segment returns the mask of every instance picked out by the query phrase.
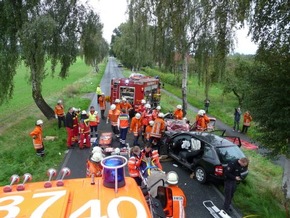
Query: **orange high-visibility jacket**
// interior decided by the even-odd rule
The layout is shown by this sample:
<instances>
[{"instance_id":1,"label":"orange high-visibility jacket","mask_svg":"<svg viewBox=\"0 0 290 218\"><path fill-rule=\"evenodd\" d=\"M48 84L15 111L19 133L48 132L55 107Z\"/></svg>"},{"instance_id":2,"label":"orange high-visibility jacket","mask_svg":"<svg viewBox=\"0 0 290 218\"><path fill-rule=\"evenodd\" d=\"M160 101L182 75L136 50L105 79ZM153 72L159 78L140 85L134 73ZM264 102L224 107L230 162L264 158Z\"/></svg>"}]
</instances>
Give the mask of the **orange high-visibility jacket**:
<instances>
[{"instance_id":1,"label":"orange high-visibility jacket","mask_svg":"<svg viewBox=\"0 0 290 218\"><path fill-rule=\"evenodd\" d=\"M130 176L133 177L139 177L140 175L140 170L138 168L140 167L141 161L141 157L138 157L138 156L134 154L129 158L128 163L128 171Z\"/></svg>"},{"instance_id":2,"label":"orange high-visibility jacket","mask_svg":"<svg viewBox=\"0 0 290 218\"><path fill-rule=\"evenodd\" d=\"M186 207L186 197L183 191L176 185L169 185L168 187L172 190L173 204L173 218L185 218L185 212L184 208Z\"/></svg>"},{"instance_id":3,"label":"orange high-visibility jacket","mask_svg":"<svg viewBox=\"0 0 290 218\"><path fill-rule=\"evenodd\" d=\"M129 126L129 120L130 118L128 114L120 114L118 120L118 127L122 129L130 127Z\"/></svg>"},{"instance_id":4,"label":"orange high-visibility jacket","mask_svg":"<svg viewBox=\"0 0 290 218\"><path fill-rule=\"evenodd\" d=\"M105 110L106 108L106 103L105 96L100 96L98 100L99 101L100 109L101 110Z\"/></svg>"},{"instance_id":5,"label":"orange high-visibility jacket","mask_svg":"<svg viewBox=\"0 0 290 218\"><path fill-rule=\"evenodd\" d=\"M154 120L159 116L157 115L161 112L159 110L155 109L152 111L152 119Z\"/></svg>"},{"instance_id":6,"label":"orange high-visibility jacket","mask_svg":"<svg viewBox=\"0 0 290 218\"><path fill-rule=\"evenodd\" d=\"M90 126L86 124L88 123L84 122L81 122L79 126L80 128L80 134L89 134L90 132Z\"/></svg>"},{"instance_id":7,"label":"orange high-visibility jacket","mask_svg":"<svg viewBox=\"0 0 290 218\"><path fill-rule=\"evenodd\" d=\"M140 133L142 125L142 119L140 118L141 119L136 119L136 117L133 117L131 123L130 127L130 131L133 132L134 136L136 136Z\"/></svg>"},{"instance_id":8,"label":"orange high-visibility jacket","mask_svg":"<svg viewBox=\"0 0 290 218\"><path fill-rule=\"evenodd\" d=\"M129 102L121 102L120 105L122 111L124 109L126 112L127 114L129 111L129 110L133 109L133 108Z\"/></svg>"},{"instance_id":9,"label":"orange high-visibility jacket","mask_svg":"<svg viewBox=\"0 0 290 218\"><path fill-rule=\"evenodd\" d=\"M155 119L154 124L152 128L151 135L150 133L151 137L160 138L161 138L162 135L165 130L165 122L161 117L160 119L159 117Z\"/></svg>"},{"instance_id":10,"label":"orange high-visibility jacket","mask_svg":"<svg viewBox=\"0 0 290 218\"><path fill-rule=\"evenodd\" d=\"M42 129L42 127L37 125L31 133L30 131L30 136L33 137L33 144L35 149L39 149L43 147Z\"/></svg>"},{"instance_id":11,"label":"orange high-visibility jacket","mask_svg":"<svg viewBox=\"0 0 290 218\"><path fill-rule=\"evenodd\" d=\"M251 115L247 112L246 111L243 117L243 122L245 123L242 123L246 126L250 126L250 121L251 123L252 119Z\"/></svg>"},{"instance_id":12,"label":"orange high-visibility jacket","mask_svg":"<svg viewBox=\"0 0 290 218\"><path fill-rule=\"evenodd\" d=\"M100 122L99 116L94 114L94 111L91 111L89 114L89 125L92 126L97 126Z\"/></svg>"},{"instance_id":13,"label":"orange high-visibility jacket","mask_svg":"<svg viewBox=\"0 0 290 218\"><path fill-rule=\"evenodd\" d=\"M149 125L149 121L153 120L153 118L152 114L150 110L146 110L148 111L144 111L142 114L142 125L146 126Z\"/></svg>"},{"instance_id":14,"label":"orange high-visibility jacket","mask_svg":"<svg viewBox=\"0 0 290 218\"><path fill-rule=\"evenodd\" d=\"M108 118L110 121L112 126L117 126L118 124L118 117L119 119L120 111L116 109L114 110L109 110L108 117Z\"/></svg>"},{"instance_id":15,"label":"orange high-visibility jacket","mask_svg":"<svg viewBox=\"0 0 290 218\"><path fill-rule=\"evenodd\" d=\"M121 111L121 107L120 103L115 103L116 107L117 110Z\"/></svg>"},{"instance_id":16,"label":"orange high-visibility jacket","mask_svg":"<svg viewBox=\"0 0 290 218\"><path fill-rule=\"evenodd\" d=\"M102 172L103 168L101 164L102 163L91 162L93 161L88 160L87 163L87 173L86 171L87 177L90 177L94 174L95 177L100 177L102 176Z\"/></svg>"},{"instance_id":17,"label":"orange high-visibility jacket","mask_svg":"<svg viewBox=\"0 0 290 218\"><path fill-rule=\"evenodd\" d=\"M183 116L183 111L181 109L177 109L173 112L175 113L173 114L175 119L182 120Z\"/></svg>"},{"instance_id":18,"label":"orange high-visibility jacket","mask_svg":"<svg viewBox=\"0 0 290 218\"><path fill-rule=\"evenodd\" d=\"M152 130L152 126L148 125L147 127L146 125L145 133L144 138L145 136L145 139L149 140L151 135L150 135Z\"/></svg>"},{"instance_id":19,"label":"orange high-visibility jacket","mask_svg":"<svg viewBox=\"0 0 290 218\"><path fill-rule=\"evenodd\" d=\"M55 107L54 111L56 115L61 117L65 115L64 108L65 107L61 104L57 104Z\"/></svg>"},{"instance_id":20,"label":"orange high-visibility jacket","mask_svg":"<svg viewBox=\"0 0 290 218\"><path fill-rule=\"evenodd\" d=\"M196 124L197 130L203 131L207 129L207 125L210 121L208 117L205 115L203 116L199 116L198 121L197 119Z\"/></svg>"}]
</instances>

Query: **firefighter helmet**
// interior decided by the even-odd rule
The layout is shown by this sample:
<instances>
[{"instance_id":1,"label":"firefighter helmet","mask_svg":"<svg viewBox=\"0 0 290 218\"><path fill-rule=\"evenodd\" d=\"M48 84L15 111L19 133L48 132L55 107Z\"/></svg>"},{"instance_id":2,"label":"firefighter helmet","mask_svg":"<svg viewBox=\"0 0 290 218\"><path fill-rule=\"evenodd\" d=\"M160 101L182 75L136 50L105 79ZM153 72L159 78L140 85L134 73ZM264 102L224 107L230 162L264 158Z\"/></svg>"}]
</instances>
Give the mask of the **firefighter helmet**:
<instances>
[{"instance_id":1,"label":"firefighter helmet","mask_svg":"<svg viewBox=\"0 0 290 218\"><path fill-rule=\"evenodd\" d=\"M113 103L110 107L111 110L115 110L116 109L116 105L114 104Z\"/></svg>"},{"instance_id":2,"label":"firefighter helmet","mask_svg":"<svg viewBox=\"0 0 290 218\"><path fill-rule=\"evenodd\" d=\"M58 102L56 103L61 104L62 102L62 100L58 100Z\"/></svg>"},{"instance_id":3,"label":"firefighter helmet","mask_svg":"<svg viewBox=\"0 0 290 218\"><path fill-rule=\"evenodd\" d=\"M164 113L160 113L159 112L158 117L163 118L164 118Z\"/></svg>"},{"instance_id":4,"label":"firefighter helmet","mask_svg":"<svg viewBox=\"0 0 290 218\"><path fill-rule=\"evenodd\" d=\"M199 110L198 113L199 116L204 116L205 112L204 110Z\"/></svg>"},{"instance_id":5,"label":"firefighter helmet","mask_svg":"<svg viewBox=\"0 0 290 218\"><path fill-rule=\"evenodd\" d=\"M182 106L181 105L177 105L176 108L178 109L182 109Z\"/></svg>"},{"instance_id":6,"label":"firefighter helmet","mask_svg":"<svg viewBox=\"0 0 290 218\"><path fill-rule=\"evenodd\" d=\"M154 125L154 121L152 119L150 122L149 120L149 125L152 126Z\"/></svg>"},{"instance_id":7,"label":"firefighter helmet","mask_svg":"<svg viewBox=\"0 0 290 218\"><path fill-rule=\"evenodd\" d=\"M84 110L82 110L81 114L84 115L86 115L88 113Z\"/></svg>"},{"instance_id":8,"label":"firefighter helmet","mask_svg":"<svg viewBox=\"0 0 290 218\"><path fill-rule=\"evenodd\" d=\"M115 102L116 103L120 103L120 99L116 99Z\"/></svg>"},{"instance_id":9,"label":"firefighter helmet","mask_svg":"<svg viewBox=\"0 0 290 218\"><path fill-rule=\"evenodd\" d=\"M94 111L93 115L98 115L98 111Z\"/></svg>"},{"instance_id":10,"label":"firefighter helmet","mask_svg":"<svg viewBox=\"0 0 290 218\"><path fill-rule=\"evenodd\" d=\"M36 125L42 125L43 123L43 121L41 120L37 120L36 123Z\"/></svg>"},{"instance_id":11,"label":"firefighter helmet","mask_svg":"<svg viewBox=\"0 0 290 218\"><path fill-rule=\"evenodd\" d=\"M140 119L141 118L141 114L140 113L136 113L135 115L136 119Z\"/></svg>"},{"instance_id":12,"label":"firefighter helmet","mask_svg":"<svg viewBox=\"0 0 290 218\"><path fill-rule=\"evenodd\" d=\"M150 109L151 107L151 105L149 104L145 104L145 108Z\"/></svg>"},{"instance_id":13,"label":"firefighter helmet","mask_svg":"<svg viewBox=\"0 0 290 218\"><path fill-rule=\"evenodd\" d=\"M127 100L127 99L123 97L122 100L122 101L126 102Z\"/></svg>"},{"instance_id":14,"label":"firefighter helmet","mask_svg":"<svg viewBox=\"0 0 290 218\"><path fill-rule=\"evenodd\" d=\"M102 153L103 151L104 150L100 147L98 146L95 146L92 151L92 154L97 153Z\"/></svg>"},{"instance_id":15,"label":"firefighter helmet","mask_svg":"<svg viewBox=\"0 0 290 218\"><path fill-rule=\"evenodd\" d=\"M179 180L177 173L175 171L171 171L167 173L167 183L170 184L174 185L178 183L178 178Z\"/></svg>"},{"instance_id":16,"label":"firefighter helmet","mask_svg":"<svg viewBox=\"0 0 290 218\"><path fill-rule=\"evenodd\" d=\"M141 101L141 104L145 104L146 102L145 98L144 100L143 98Z\"/></svg>"},{"instance_id":17,"label":"firefighter helmet","mask_svg":"<svg viewBox=\"0 0 290 218\"><path fill-rule=\"evenodd\" d=\"M157 110L161 110L161 106L157 106L156 108Z\"/></svg>"},{"instance_id":18,"label":"firefighter helmet","mask_svg":"<svg viewBox=\"0 0 290 218\"><path fill-rule=\"evenodd\" d=\"M100 162L103 158L102 154L98 152L96 152L96 154L95 152L91 158L92 161L96 162Z\"/></svg>"}]
</instances>

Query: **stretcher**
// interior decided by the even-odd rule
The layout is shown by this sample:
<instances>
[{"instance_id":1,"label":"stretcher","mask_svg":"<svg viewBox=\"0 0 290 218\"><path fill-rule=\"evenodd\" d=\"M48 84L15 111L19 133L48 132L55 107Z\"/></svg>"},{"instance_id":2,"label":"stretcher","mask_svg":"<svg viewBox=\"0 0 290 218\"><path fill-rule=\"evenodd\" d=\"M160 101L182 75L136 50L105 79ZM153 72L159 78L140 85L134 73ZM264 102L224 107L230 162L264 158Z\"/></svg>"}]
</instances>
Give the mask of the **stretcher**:
<instances>
[{"instance_id":1,"label":"stretcher","mask_svg":"<svg viewBox=\"0 0 290 218\"><path fill-rule=\"evenodd\" d=\"M224 210L220 210L211 200L205 200L207 201L203 201L203 204L210 213L214 218L230 218L232 217L228 215Z\"/></svg>"}]
</instances>

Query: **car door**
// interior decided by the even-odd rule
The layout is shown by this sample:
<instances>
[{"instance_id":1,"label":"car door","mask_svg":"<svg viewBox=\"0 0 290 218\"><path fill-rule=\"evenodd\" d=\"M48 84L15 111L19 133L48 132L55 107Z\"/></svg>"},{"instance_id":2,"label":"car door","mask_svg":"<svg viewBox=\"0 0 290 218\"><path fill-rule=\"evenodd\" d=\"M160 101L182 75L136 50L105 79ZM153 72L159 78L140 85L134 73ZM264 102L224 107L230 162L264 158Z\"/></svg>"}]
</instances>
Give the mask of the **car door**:
<instances>
[{"instance_id":1,"label":"car door","mask_svg":"<svg viewBox=\"0 0 290 218\"><path fill-rule=\"evenodd\" d=\"M213 147L206 143L204 145L202 158L199 160L198 164L203 167L207 174L214 174L215 166L217 163L217 156L215 151Z\"/></svg>"}]
</instances>

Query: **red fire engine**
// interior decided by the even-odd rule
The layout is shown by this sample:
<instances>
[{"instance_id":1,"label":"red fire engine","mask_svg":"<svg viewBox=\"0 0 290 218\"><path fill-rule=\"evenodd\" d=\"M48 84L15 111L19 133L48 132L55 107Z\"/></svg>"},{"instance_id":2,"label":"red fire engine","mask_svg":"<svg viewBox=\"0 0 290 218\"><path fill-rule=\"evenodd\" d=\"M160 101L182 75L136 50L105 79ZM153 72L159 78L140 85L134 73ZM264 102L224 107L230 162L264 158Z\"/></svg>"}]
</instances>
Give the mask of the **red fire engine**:
<instances>
[{"instance_id":1,"label":"red fire engine","mask_svg":"<svg viewBox=\"0 0 290 218\"><path fill-rule=\"evenodd\" d=\"M147 103L151 104L152 107L156 107L160 102L160 81L158 77L152 77L146 76L142 74L136 73L132 73L129 78L116 78L111 80L111 103L114 103L116 99L126 98L135 109L141 104L141 99L145 99Z\"/></svg>"}]
</instances>

